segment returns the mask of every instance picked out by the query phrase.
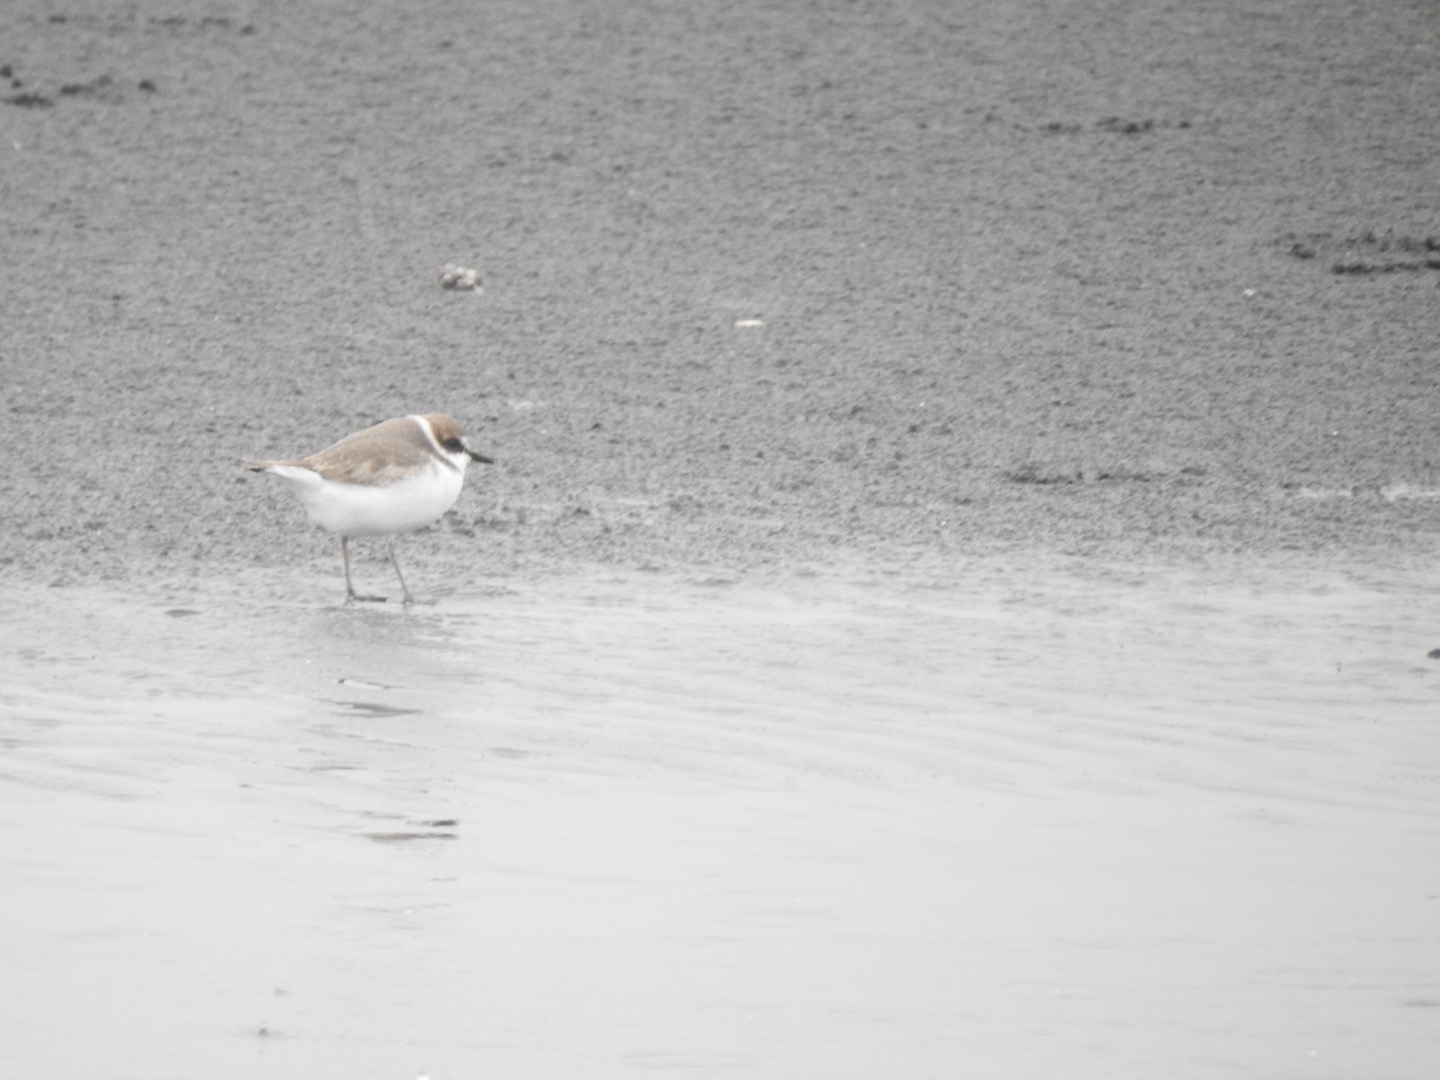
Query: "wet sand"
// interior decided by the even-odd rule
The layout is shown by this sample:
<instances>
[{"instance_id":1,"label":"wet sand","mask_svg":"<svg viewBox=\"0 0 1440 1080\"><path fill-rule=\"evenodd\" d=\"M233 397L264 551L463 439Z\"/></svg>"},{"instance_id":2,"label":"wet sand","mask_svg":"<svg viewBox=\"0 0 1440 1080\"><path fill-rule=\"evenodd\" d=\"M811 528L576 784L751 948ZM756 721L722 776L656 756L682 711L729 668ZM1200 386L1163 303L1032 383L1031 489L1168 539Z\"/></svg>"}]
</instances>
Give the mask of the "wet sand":
<instances>
[{"instance_id":1,"label":"wet sand","mask_svg":"<svg viewBox=\"0 0 1440 1080\"><path fill-rule=\"evenodd\" d=\"M8 318L0 370L7 402L0 574L50 582L128 581L330 556L281 492L231 466L242 457L296 457L389 416L438 410L456 415L498 460L448 522L464 542L418 548L456 581L590 565L766 572L861 555L886 563L1024 551L1185 560L1260 550L1374 559L1440 548L1434 313L1440 296L1440 215L1434 196L1440 37L1430 4L1210 4L1143 13L1117 4L738 5L705 14L679 3L618 11L573 0L486 6L435 0L362 16L345 3L237 4L184 15L155 4L9 4L0 21L12 87L0 86L0 221L9 242L0 277ZM438 279L450 262L479 269L484 292L443 291Z\"/></svg>"},{"instance_id":2,"label":"wet sand","mask_svg":"<svg viewBox=\"0 0 1440 1080\"><path fill-rule=\"evenodd\" d=\"M1204 3L1144 10L1120 3L614 5L424 1L386 10L342 3L17 3L0 11L0 292L5 299L0 547L1 1074L117 1077L708 1076L1425 1077L1440 1057L1438 648L1440 644L1439 240L1440 29L1431 4ZM388 415L453 412L497 465L472 472L456 510L399 546L419 606L342 606L337 553L284 492L238 467L240 458L302 455ZM393 587L376 546L358 546L357 584ZM482 292L441 290L447 263L478 268Z\"/></svg>"}]
</instances>

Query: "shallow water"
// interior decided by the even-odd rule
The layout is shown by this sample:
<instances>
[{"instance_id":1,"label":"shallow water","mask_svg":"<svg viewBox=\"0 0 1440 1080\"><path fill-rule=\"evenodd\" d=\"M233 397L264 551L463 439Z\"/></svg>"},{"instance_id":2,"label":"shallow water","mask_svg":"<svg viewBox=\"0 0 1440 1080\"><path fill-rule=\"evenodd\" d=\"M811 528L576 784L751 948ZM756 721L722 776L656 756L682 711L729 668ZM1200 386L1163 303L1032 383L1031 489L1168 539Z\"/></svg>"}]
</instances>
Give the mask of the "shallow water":
<instances>
[{"instance_id":1,"label":"shallow water","mask_svg":"<svg viewBox=\"0 0 1440 1080\"><path fill-rule=\"evenodd\" d=\"M0 1072L7 1076L459 1078L665 1075L797 1077L1430 1076L1440 1055L1440 668L1440 578L1415 570L1049 568L992 562L968 567L964 584L928 585L880 574L815 577L768 587L609 574L527 582L411 608L333 605L332 582L247 581L158 585L150 596L82 588L11 590L0 618L0 865L4 865Z\"/></svg>"}]
</instances>

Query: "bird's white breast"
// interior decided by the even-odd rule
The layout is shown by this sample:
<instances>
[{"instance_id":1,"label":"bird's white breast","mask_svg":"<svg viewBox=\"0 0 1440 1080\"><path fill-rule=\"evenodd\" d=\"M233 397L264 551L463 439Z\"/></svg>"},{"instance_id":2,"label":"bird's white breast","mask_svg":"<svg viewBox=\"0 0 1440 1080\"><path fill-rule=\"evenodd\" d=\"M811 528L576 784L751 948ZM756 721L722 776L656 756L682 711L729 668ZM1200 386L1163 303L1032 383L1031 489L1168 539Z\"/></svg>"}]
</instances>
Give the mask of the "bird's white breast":
<instances>
[{"instance_id":1,"label":"bird's white breast","mask_svg":"<svg viewBox=\"0 0 1440 1080\"><path fill-rule=\"evenodd\" d=\"M330 532L349 537L389 535L420 528L437 520L455 503L463 487L464 464L452 468L434 460L408 477L385 485L347 483L327 480L303 466L273 465L270 470L291 484L311 520Z\"/></svg>"}]
</instances>

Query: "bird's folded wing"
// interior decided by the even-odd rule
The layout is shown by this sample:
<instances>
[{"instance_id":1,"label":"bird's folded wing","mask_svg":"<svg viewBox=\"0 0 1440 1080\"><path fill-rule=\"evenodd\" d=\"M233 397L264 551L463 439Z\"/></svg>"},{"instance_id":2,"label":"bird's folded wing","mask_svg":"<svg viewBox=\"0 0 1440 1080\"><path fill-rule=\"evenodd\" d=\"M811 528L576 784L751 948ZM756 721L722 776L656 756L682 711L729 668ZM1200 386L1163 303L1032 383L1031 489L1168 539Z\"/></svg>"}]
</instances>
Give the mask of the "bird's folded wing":
<instances>
[{"instance_id":1,"label":"bird's folded wing","mask_svg":"<svg viewBox=\"0 0 1440 1080\"><path fill-rule=\"evenodd\" d=\"M396 482L414 474L418 470L441 459L413 419L406 417L387 421L364 431L346 437L330 447L295 463L310 469L325 479L336 482L384 485Z\"/></svg>"}]
</instances>

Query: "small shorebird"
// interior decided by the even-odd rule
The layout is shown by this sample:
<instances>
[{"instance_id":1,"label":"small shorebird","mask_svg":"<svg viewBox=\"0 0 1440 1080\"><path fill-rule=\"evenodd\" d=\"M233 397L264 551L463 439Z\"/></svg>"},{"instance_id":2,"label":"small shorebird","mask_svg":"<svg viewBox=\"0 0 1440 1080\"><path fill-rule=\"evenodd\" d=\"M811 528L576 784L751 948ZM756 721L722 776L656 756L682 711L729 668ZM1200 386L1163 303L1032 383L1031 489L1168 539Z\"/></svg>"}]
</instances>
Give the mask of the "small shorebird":
<instances>
[{"instance_id":1,"label":"small shorebird","mask_svg":"<svg viewBox=\"0 0 1440 1080\"><path fill-rule=\"evenodd\" d=\"M491 460L469 447L456 420L440 413L394 418L348 436L324 450L298 460L248 460L243 463L253 471L269 472L284 479L301 501L310 519L339 538L348 600L385 601L387 597L357 595L351 582L348 540L353 537L385 536L387 553L398 577L406 604L414 602L394 554L394 535L434 523L454 504L462 488L465 470L470 460L491 464Z\"/></svg>"}]
</instances>

